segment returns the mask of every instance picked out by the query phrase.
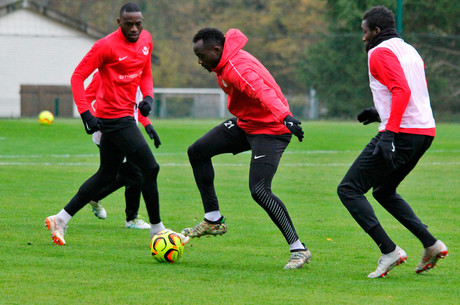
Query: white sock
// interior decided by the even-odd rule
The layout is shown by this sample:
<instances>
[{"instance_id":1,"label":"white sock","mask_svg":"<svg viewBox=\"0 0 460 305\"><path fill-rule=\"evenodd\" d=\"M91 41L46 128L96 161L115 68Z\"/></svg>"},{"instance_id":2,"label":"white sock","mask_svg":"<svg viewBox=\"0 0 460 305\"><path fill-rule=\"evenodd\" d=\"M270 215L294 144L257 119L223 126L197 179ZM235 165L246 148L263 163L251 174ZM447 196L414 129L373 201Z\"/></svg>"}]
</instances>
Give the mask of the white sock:
<instances>
[{"instance_id":1,"label":"white sock","mask_svg":"<svg viewBox=\"0 0 460 305\"><path fill-rule=\"evenodd\" d=\"M219 220L222 217L219 210L215 211L213 211L211 212L205 213L205 218L210 221L214 222Z\"/></svg>"},{"instance_id":2,"label":"white sock","mask_svg":"<svg viewBox=\"0 0 460 305\"><path fill-rule=\"evenodd\" d=\"M159 232L160 231L165 229L165 227L163 223L161 222L156 224L151 224L150 232L152 236Z\"/></svg>"},{"instance_id":3,"label":"white sock","mask_svg":"<svg viewBox=\"0 0 460 305\"><path fill-rule=\"evenodd\" d=\"M63 220L65 226L69 222L72 217L68 212L63 209L56 215L56 216L62 220Z\"/></svg>"},{"instance_id":4,"label":"white sock","mask_svg":"<svg viewBox=\"0 0 460 305\"><path fill-rule=\"evenodd\" d=\"M289 245L291 251L294 250L301 250L305 249L304 245L301 243L299 239L297 240L293 243Z\"/></svg>"}]
</instances>

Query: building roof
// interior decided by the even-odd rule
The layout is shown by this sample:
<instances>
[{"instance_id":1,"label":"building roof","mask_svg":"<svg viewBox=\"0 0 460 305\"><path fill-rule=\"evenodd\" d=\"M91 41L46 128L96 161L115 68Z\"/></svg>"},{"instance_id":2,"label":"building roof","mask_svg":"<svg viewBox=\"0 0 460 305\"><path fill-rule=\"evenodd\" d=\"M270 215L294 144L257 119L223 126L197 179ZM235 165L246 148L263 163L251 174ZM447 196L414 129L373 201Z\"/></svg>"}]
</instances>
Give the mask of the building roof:
<instances>
[{"instance_id":1,"label":"building roof","mask_svg":"<svg viewBox=\"0 0 460 305\"><path fill-rule=\"evenodd\" d=\"M95 39L99 39L105 36L105 34L98 30L90 27L84 22L75 18L66 15L53 9L53 8L47 6L45 1L41 1L41 4L37 1L29 0L0 0L0 17L11 13L21 9L25 9L33 11L49 18L55 21L70 27L76 30L86 34Z\"/></svg>"}]
</instances>

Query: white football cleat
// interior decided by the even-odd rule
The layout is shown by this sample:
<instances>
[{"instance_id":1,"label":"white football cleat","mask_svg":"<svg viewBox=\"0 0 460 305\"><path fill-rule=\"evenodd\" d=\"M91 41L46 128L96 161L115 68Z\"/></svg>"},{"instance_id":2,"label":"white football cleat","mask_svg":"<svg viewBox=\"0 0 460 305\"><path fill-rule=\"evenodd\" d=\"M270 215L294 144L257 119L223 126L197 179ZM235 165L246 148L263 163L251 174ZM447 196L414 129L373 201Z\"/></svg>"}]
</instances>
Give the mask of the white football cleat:
<instances>
[{"instance_id":1,"label":"white football cleat","mask_svg":"<svg viewBox=\"0 0 460 305\"><path fill-rule=\"evenodd\" d=\"M92 207L92 211L96 217L97 217L100 219L106 219L107 215L106 211L99 201L95 202L96 201L91 201L89 202Z\"/></svg>"},{"instance_id":2,"label":"white football cleat","mask_svg":"<svg viewBox=\"0 0 460 305\"><path fill-rule=\"evenodd\" d=\"M130 221L125 221L125 226L126 228L139 229L149 229L151 228L150 224L144 221L144 220L140 218L136 218Z\"/></svg>"},{"instance_id":3,"label":"white football cleat","mask_svg":"<svg viewBox=\"0 0 460 305\"><path fill-rule=\"evenodd\" d=\"M59 218L55 215L51 216L50 216L45 219L45 224L47 227L47 229L51 231L52 238L54 243L58 245L65 245L66 243L64 236L67 228L64 224L63 220Z\"/></svg>"},{"instance_id":4,"label":"white football cleat","mask_svg":"<svg viewBox=\"0 0 460 305\"><path fill-rule=\"evenodd\" d=\"M442 241L438 240L437 240L435 244L429 247L425 248L420 262L415 269L416 272L419 273L423 272L435 267L437 263L438 259L448 256L448 250L446 246Z\"/></svg>"},{"instance_id":5,"label":"white football cleat","mask_svg":"<svg viewBox=\"0 0 460 305\"><path fill-rule=\"evenodd\" d=\"M382 254L378 262L378 266L376 270L368 275L368 278L374 278L385 277L389 272L392 269L396 266L406 262L407 256L404 250L397 246L396 245L396 249L392 252L387 254Z\"/></svg>"}]
</instances>

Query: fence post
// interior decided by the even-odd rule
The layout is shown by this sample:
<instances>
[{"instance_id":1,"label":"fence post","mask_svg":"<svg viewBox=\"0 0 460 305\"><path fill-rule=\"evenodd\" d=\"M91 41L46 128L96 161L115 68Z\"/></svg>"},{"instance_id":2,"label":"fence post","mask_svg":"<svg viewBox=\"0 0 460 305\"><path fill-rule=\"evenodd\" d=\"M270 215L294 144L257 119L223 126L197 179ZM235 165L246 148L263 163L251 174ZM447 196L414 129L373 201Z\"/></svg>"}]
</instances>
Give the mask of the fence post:
<instances>
[{"instance_id":1,"label":"fence post","mask_svg":"<svg viewBox=\"0 0 460 305\"><path fill-rule=\"evenodd\" d=\"M317 96L316 95L316 91L315 89L311 87L309 93L310 104L309 119L318 119L318 109L319 109Z\"/></svg>"},{"instance_id":2,"label":"fence post","mask_svg":"<svg viewBox=\"0 0 460 305\"><path fill-rule=\"evenodd\" d=\"M59 116L59 105L60 101L58 96L56 99L55 97L55 112L54 116L57 117Z\"/></svg>"}]
</instances>

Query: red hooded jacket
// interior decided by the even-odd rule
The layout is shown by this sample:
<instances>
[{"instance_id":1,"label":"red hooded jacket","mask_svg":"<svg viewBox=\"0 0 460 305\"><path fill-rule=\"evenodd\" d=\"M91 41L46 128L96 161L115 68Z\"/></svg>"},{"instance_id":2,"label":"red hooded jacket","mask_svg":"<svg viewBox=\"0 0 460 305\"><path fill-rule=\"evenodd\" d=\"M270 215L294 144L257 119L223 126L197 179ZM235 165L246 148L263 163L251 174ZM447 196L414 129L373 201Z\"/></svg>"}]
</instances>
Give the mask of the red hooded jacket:
<instances>
[{"instance_id":1,"label":"red hooded jacket","mask_svg":"<svg viewBox=\"0 0 460 305\"><path fill-rule=\"evenodd\" d=\"M213 71L216 72L217 81L224 92L228 95L227 104L228 110L238 118L237 123L247 134L270 134L275 135L291 133L283 123L283 119L288 115L292 115L287 101L273 77L265 67L253 56L242 49L248 40L242 32L236 29L230 29L225 36L225 42L221 59L219 63Z\"/></svg>"}]
</instances>

